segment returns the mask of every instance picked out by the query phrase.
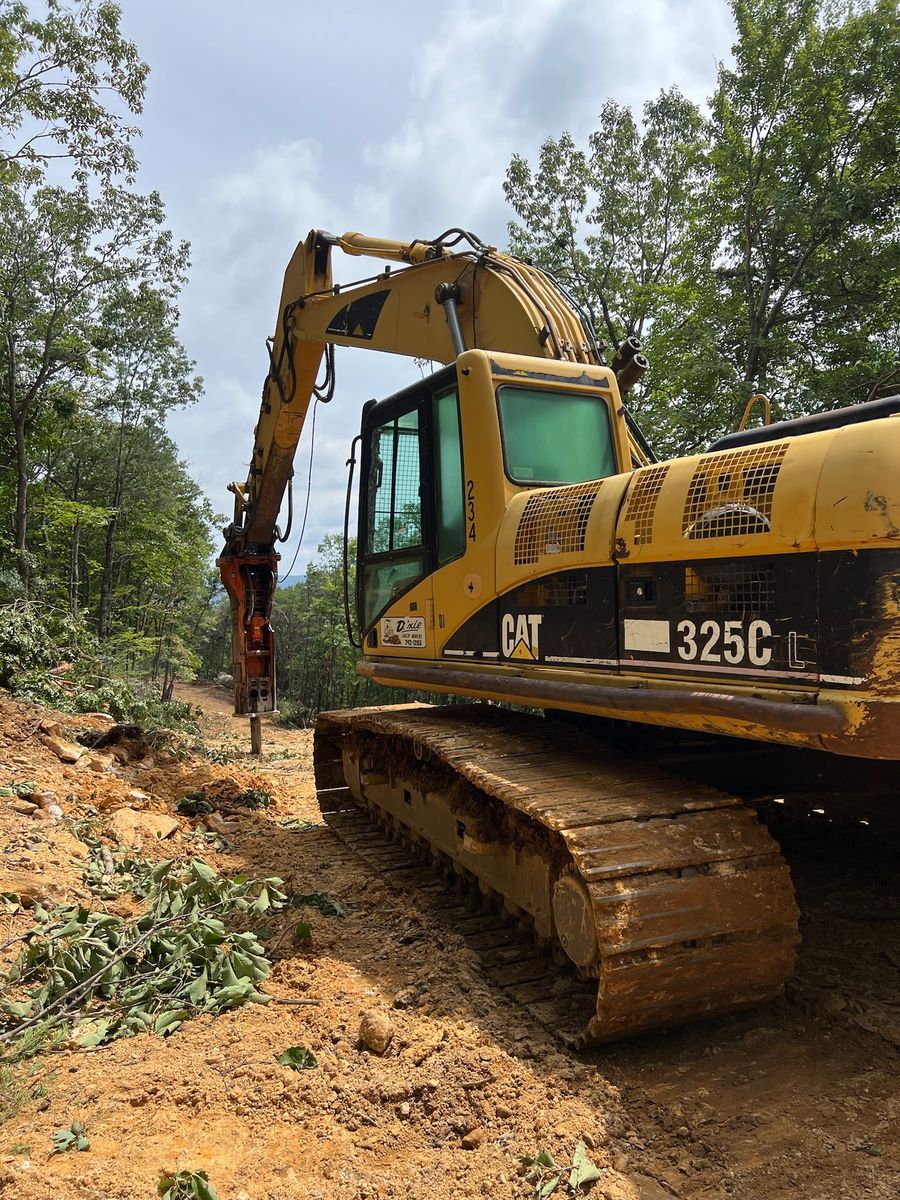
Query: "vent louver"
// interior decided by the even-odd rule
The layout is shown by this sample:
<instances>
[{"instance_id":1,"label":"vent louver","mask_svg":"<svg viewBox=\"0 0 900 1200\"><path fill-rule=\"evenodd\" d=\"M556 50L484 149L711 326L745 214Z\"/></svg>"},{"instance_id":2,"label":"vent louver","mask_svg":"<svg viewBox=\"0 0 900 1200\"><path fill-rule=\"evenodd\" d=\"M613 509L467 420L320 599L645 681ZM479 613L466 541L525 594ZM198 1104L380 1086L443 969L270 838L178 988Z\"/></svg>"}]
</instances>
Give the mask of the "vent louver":
<instances>
[{"instance_id":1,"label":"vent louver","mask_svg":"<svg viewBox=\"0 0 900 1200\"><path fill-rule=\"evenodd\" d=\"M525 565L535 563L544 555L570 554L584 550L586 529L591 510L600 488L601 483L592 482L573 486L547 489L530 496L525 505L516 533L514 547L514 565Z\"/></svg>"},{"instance_id":2,"label":"vent louver","mask_svg":"<svg viewBox=\"0 0 900 1200\"><path fill-rule=\"evenodd\" d=\"M682 535L691 539L702 539L749 535L769 532L775 487L789 442L761 444L745 450L707 455L700 459L689 486L682 519Z\"/></svg>"},{"instance_id":3,"label":"vent louver","mask_svg":"<svg viewBox=\"0 0 900 1200\"><path fill-rule=\"evenodd\" d=\"M635 523L634 538L638 544L647 545L652 542L653 524L658 498L669 469L668 465L649 467L642 472L631 489L623 520Z\"/></svg>"}]
</instances>

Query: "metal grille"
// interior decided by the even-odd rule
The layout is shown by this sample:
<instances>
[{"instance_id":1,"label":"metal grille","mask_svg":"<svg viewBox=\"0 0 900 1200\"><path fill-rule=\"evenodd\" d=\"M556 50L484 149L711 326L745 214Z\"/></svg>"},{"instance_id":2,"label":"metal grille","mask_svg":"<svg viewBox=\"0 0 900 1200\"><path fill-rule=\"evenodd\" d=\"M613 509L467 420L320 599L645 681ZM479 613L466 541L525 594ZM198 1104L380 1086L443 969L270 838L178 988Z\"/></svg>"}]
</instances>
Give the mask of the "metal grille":
<instances>
[{"instance_id":1,"label":"metal grille","mask_svg":"<svg viewBox=\"0 0 900 1200\"><path fill-rule=\"evenodd\" d=\"M397 431L396 454L396 471L394 491L394 517L392 549L396 550L416 546L422 543L420 483L419 447L418 430L399 427Z\"/></svg>"},{"instance_id":2,"label":"metal grille","mask_svg":"<svg viewBox=\"0 0 900 1200\"><path fill-rule=\"evenodd\" d=\"M653 521L659 494L669 470L669 465L651 467L642 471L630 492L628 503L623 520L635 522L634 538L637 543L648 546L652 541Z\"/></svg>"},{"instance_id":3,"label":"metal grille","mask_svg":"<svg viewBox=\"0 0 900 1200\"><path fill-rule=\"evenodd\" d=\"M584 550L586 528L592 507L601 486L597 481L583 484L544 490L531 496L526 503L516 534L514 549L514 561L517 566L537 562L541 555L576 553Z\"/></svg>"},{"instance_id":4,"label":"metal grille","mask_svg":"<svg viewBox=\"0 0 900 1200\"><path fill-rule=\"evenodd\" d=\"M375 431L373 442L372 473L370 496L372 523L369 550L380 553L421 545L421 508L418 428L400 426L397 420ZM408 421L417 414L405 417Z\"/></svg>"},{"instance_id":5,"label":"metal grille","mask_svg":"<svg viewBox=\"0 0 900 1200\"><path fill-rule=\"evenodd\" d=\"M788 442L758 445L745 450L712 454L701 458L691 480L685 504L682 523L683 535L694 540L769 532L774 491Z\"/></svg>"},{"instance_id":6,"label":"metal grille","mask_svg":"<svg viewBox=\"0 0 900 1200\"><path fill-rule=\"evenodd\" d=\"M698 563L685 568L685 595L687 612L727 612L736 616L749 613L764 614L771 611L774 598L774 565L771 560L748 562L722 562Z\"/></svg>"},{"instance_id":7,"label":"metal grille","mask_svg":"<svg viewBox=\"0 0 900 1200\"><path fill-rule=\"evenodd\" d=\"M546 607L560 607L587 604L587 576L584 572L560 573L545 579L534 581L517 589L515 595L515 603L519 608L526 609Z\"/></svg>"}]
</instances>

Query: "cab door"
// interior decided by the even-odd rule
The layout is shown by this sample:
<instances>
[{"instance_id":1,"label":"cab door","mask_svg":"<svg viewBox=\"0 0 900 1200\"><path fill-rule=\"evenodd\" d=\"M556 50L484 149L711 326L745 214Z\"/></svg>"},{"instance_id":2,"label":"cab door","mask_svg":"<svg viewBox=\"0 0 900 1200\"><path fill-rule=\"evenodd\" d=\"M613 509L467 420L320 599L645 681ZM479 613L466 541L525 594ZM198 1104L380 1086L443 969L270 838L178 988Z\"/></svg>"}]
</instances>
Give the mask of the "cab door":
<instances>
[{"instance_id":1,"label":"cab door","mask_svg":"<svg viewBox=\"0 0 900 1200\"><path fill-rule=\"evenodd\" d=\"M443 563L463 553L465 541L463 510L461 453L455 367L431 375L427 380L364 410L361 433L362 451L357 560L357 601L360 629L367 650L383 653L410 651L415 658L434 653L433 574Z\"/></svg>"}]
</instances>

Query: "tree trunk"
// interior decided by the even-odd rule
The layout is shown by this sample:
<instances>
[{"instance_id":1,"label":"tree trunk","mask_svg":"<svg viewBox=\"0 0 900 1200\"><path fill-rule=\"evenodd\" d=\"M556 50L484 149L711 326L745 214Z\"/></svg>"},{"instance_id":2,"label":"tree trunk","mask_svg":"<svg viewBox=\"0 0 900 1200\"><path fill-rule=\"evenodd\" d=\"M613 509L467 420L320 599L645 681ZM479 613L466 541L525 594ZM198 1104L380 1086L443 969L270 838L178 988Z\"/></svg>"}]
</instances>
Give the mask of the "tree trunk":
<instances>
[{"instance_id":1,"label":"tree trunk","mask_svg":"<svg viewBox=\"0 0 900 1200\"><path fill-rule=\"evenodd\" d=\"M113 566L116 528L118 520L118 513L117 509L108 521L105 538L104 560L100 584L100 593L98 619L98 634L101 640L107 638L109 633ZM115 502L117 507L121 494L117 494ZM117 487L117 493L121 491Z\"/></svg>"},{"instance_id":2,"label":"tree trunk","mask_svg":"<svg viewBox=\"0 0 900 1200\"><path fill-rule=\"evenodd\" d=\"M16 500L14 522L14 546L17 562L17 567L26 596L28 595L29 575L26 548L27 526L27 502L28 482L25 425L25 415L23 411L14 421L14 431L16 455Z\"/></svg>"},{"instance_id":3,"label":"tree trunk","mask_svg":"<svg viewBox=\"0 0 900 1200\"><path fill-rule=\"evenodd\" d=\"M73 527L69 555L68 590L68 600L69 610L72 616L77 616L78 607L79 569L80 536L81 528L80 521L76 521ZM73 501L77 503L80 489L80 462L76 462L75 467L72 494Z\"/></svg>"},{"instance_id":4,"label":"tree trunk","mask_svg":"<svg viewBox=\"0 0 900 1200\"><path fill-rule=\"evenodd\" d=\"M124 411L120 420L112 511L106 530L103 568L101 576L98 621L98 634L101 640L105 639L109 633L115 545L115 540L123 488L123 471L125 428Z\"/></svg>"}]
</instances>

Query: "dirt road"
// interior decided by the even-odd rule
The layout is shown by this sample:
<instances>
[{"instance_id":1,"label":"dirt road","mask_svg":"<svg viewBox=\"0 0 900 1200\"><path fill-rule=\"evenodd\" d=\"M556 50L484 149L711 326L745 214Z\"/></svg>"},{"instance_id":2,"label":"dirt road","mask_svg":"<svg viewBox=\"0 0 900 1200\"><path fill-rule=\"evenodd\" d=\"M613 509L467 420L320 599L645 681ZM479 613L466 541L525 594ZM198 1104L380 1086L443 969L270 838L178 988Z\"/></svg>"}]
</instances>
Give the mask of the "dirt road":
<instances>
[{"instance_id":1,"label":"dirt road","mask_svg":"<svg viewBox=\"0 0 900 1200\"><path fill-rule=\"evenodd\" d=\"M0 1128L0 1194L30 1200L152 1197L163 1170L204 1168L222 1200L324 1198L530 1196L534 1187L521 1177L518 1158L547 1150L565 1164L581 1139L601 1175L589 1194L609 1200L847 1198L895 1199L900 1189L900 901L889 857L874 858L853 841L796 836L787 852L805 913L799 974L786 998L751 1014L583 1054L569 1053L483 975L477 955L435 898L406 890L401 873L381 874L336 840L319 819L311 778L311 734L267 728L262 762L245 757L246 727L232 719L226 693L193 687L181 695L202 705L208 754L95 776L64 766L39 739L40 711L0 699L0 784L24 774L56 792L65 811L93 805L100 828L136 784L152 796L143 809L172 814L177 797L200 785L220 790L264 781L275 797L271 809L230 814L229 847L202 853L217 870L282 876L293 893L324 893L341 903L345 917L308 912L313 939L302 947L272 939L273 971L264 988L279 1002L188 1022L167 1041L144 1034L90 1051L63 1048L41 1062L38 1094ZM5 890L2 872L31 873L46 887L85 900L83 846L61 828L14 812L9 801L0 800L0 894ZM357 1043L361 1014L374 1008L389 1017L394 1035L384 1056ZM92 1138L89 1152L47 1157L51 1133L80 1119ZM167 844L144 849L156 856L199 853L191 819L183 818ZM274 1062L280 1050L301 1043L318 1058L318 1069L292 1073ZM73 733L85 720L60 718Z\"/></svg>"}]
</instances>

